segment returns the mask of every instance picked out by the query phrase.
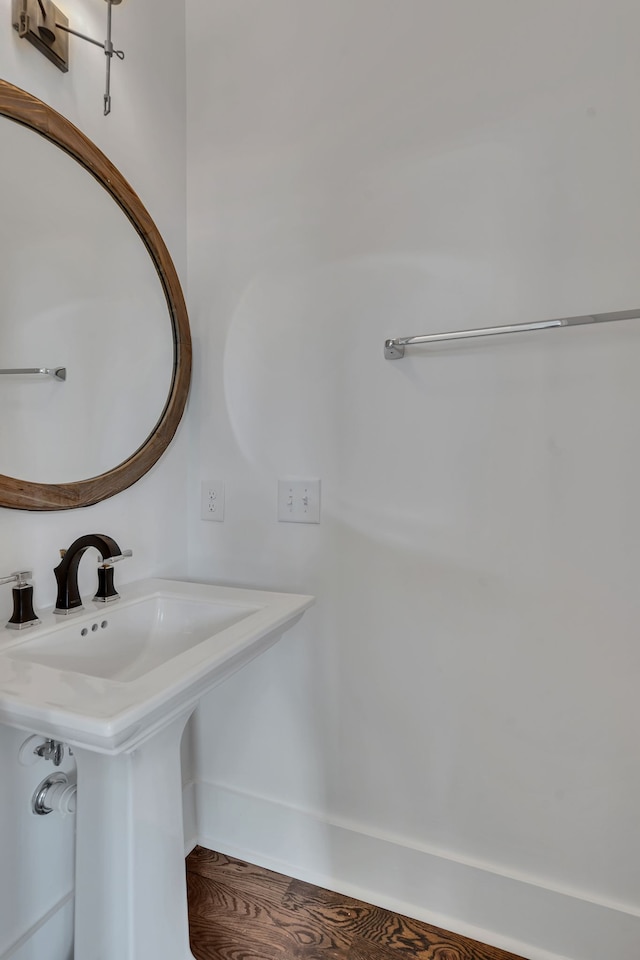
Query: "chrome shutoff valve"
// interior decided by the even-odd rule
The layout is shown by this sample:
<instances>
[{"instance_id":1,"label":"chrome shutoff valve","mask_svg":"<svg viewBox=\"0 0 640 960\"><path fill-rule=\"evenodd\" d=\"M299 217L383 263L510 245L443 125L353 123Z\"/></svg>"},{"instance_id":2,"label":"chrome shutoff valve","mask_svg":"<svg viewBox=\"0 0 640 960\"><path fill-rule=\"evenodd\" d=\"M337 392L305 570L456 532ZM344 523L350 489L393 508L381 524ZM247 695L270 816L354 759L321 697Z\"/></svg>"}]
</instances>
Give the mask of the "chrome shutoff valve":
<instances>
[{"instance_id":1,"label":"chrome shutoff valve","mask_svg":"<svg viewBox=\"0 0 640 960\"><path fill-rule=\"evenodd\" d=\"M64 743L52 739L46 739L42 744L35 748L34 754L46 760L51 760L56 767L61 765L64 755Z\"/></svg>"}]
</instances>

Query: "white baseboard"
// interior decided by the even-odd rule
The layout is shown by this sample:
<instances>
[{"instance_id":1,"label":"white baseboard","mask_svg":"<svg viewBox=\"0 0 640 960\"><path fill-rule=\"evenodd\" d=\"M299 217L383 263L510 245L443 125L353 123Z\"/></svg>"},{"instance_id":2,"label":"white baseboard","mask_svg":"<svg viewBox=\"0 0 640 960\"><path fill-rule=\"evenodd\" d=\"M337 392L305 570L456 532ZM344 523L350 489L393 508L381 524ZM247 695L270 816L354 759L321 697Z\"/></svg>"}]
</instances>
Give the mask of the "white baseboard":
<instances>
[{"instance_id":1,"label":"white baseboard","mask_svg":"<svg viewBox=\"0 0 640 960\"><path fill-rule=\"evenodd\" d=\"M183 786L183 815L184 837L185 844L184 849L186 858L198 843L197 834L196 807L196 785L194 781L191 781Z\"/></svg>"},{"instance_id":2,"label":"white baseboard","mask_svg":"<svg viewBox=\"0 0 640 960\"><path fill-rule=\"evenodd\" d=\"M397 838L370 835L355 825L328 821L315 814L215 784L200 782L193 785L198 842L203 846L421 920L533 960L602 960L603 956L621 960L637 960L640 956L640 914L614 904L599 903L570 891L549 888L533 878L507 876L490 864L472 863L424 847L416 848Z\"/></svg>"},{"instance_id":3,"label":"white baseboard","mask_svg":"<svg viewBox=\"0 0 640 960\"><path fill-rule=\"evenodd\" d=\"M56 960L73 960L73 891L65 896L35 924L26 931L22 936L0 955L0 960L41 960L55 955Z\"/></svg>"},{"instance_id":4,"label":"white baseboard","mask_svg":"<svg viewBox=\"0 0 640 960\"><path fill-rule=\"evenodd\" d=\"M312 813L207 782L191 782L184 787L185 856L196 843L308 882L322 886L515 953L530 960L601 960L606 956L621 960L637 960L640 956L640 913L583 897L573 891L554 890L532 879L504 875L491 864L470 863L428 848L416 848L399 839L366 833L355 824L332 822ZM51 955L51 944L57 944L56 960L72 960L73 896L71 892L0 955L0 960L37 960Z\"/></svg>"}]
</instances>

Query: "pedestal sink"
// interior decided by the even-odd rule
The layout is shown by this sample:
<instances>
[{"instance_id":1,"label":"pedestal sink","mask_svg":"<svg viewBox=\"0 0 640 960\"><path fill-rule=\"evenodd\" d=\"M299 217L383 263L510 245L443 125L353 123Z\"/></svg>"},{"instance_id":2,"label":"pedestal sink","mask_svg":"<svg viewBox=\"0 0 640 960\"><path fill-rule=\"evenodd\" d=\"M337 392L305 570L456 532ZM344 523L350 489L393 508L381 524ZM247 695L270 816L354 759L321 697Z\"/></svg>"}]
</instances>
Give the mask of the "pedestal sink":
<instances>
[{"instance_id":1,"label":"pedestal sink","mask_svg":"<svg viewBox=\"0 0 640 960\"><path fill-rule=\"evenodd\" d=\"M313 602L312 597L166 580L146 580L121 589L122 599L114 605L88 604L92 608L61 622L51 614L42 615L42 625L0 641L0 722L71 744L77 764L75 960L190 960L184 862L180 741L186 723L202 695L276 642Z\"/></svg>"}]
</instances>

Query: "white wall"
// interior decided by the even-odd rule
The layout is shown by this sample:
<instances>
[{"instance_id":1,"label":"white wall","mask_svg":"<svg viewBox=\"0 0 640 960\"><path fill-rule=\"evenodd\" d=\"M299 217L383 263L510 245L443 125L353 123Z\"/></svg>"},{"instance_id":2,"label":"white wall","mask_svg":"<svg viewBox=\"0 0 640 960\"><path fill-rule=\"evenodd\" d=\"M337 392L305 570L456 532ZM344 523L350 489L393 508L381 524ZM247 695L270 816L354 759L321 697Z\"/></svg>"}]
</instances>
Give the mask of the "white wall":
<instances>
[{"instance_id":1,"label":"white wall","mask_svg":"<svg viewBox=\"0 0 640 960\"><path fill-rule=\"evenodd\" d=\"M479 904L481 882L467 905L455 879L435 907L456 924L486 925L495 942L521 941L528 956L561 955L590 960L607 953L635 960L640 937L637 729L640 724L637 572L640 567L639 460L636 433L640 326L637 322L445 347L391 364L381 357L384 337L638 307L640 242L638 5L630 0L541 0L536 3L408 0L187 0L189 286L196 350L194 443L189 498L195 505L201 478L227 481L226 522L204 524L190 511L190 566L194 577L314 592L318 605L279 646L216 691L199 713L197 753L203 823L215 821L207 803L235 796L234 848L347 887L359 884L357 863L323 848L270 833L269 803L297 818L388 840L400 848L519 883L517 911ZM316 527L276 523L276 478L290 474L323 478L322 524ZM554 904L536 914L535 890L593 910L581 931ZM383 902L398 896L399 880L391 871L368 881L368 893ZM403 898L406 909L426 909L420 877ZM599 942L606 911L614 935L609 947Z\"/></svg>"},{"instance_id":2,"label":"white wall","mask_svg":"<svg viewBox=\"0 0 640 960\"><path fill-rule=\"evenodd\" d=\"M114 10L114 41L126 49L126 61L113 64L113 112L109 118L102 118L104 58L97 48L71 39L71 71L63 75L9 28L9 4L3 5L4 24L0 33L0 76L52 104L98 144L129 179L157 223L181 273L185 272L185 124L184 9L172 3L138 0ZM185 431L182 427L173 445L156 467L133 488L99 505L83 510L50 514L0 510L0 574L26 567L34 569L36 605L46 606L55 600L53 566L57 563L58 551L83 532L106 532L134 551L134 558L117 571L121 583L151 574L184 574L186 569ZM6 828L0 831L0 957L69 892L72 886L73 818L65 821L53 816L36 822L29 809L31 792L50 767L18 768L16 753L22 738L6 731L0 734L0 808ZM106 28L106 6L98 0L60 0L73 28L101 38ZM71 912L67 909L62 922L48 926L43 944L27 943L16 956L22 960L45 949L48 960L68 960ZM0 595L0 622L11 613L11 590L7 586ZM81 569L83 589L91 589L95 573L88 558ZM34 264L24 261L24 285L34 283ZM16 157L15 176L20 176L20 159ZM104 404L109 403L108 390L104 391ZM11 242L5 234L0 244Z\"/></svg>"}]
</instances>

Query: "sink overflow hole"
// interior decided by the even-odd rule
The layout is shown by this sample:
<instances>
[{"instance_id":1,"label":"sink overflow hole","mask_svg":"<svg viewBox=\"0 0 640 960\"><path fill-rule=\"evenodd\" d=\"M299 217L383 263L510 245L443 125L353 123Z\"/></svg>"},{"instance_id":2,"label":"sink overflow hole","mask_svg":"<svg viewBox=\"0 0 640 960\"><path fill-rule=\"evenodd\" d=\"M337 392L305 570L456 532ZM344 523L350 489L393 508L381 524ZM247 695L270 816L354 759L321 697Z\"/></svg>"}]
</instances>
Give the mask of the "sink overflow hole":
<instances>
[{"instance_id":1,"label":"sink overflow hole","mask_svg":"<svg viewBox=\"0 0 640 960\"><path fill-rule=\"evenodd\" d=\"M90 628L92 632L96 632L99 628L104 629L108 626L108 620L103 620L100 624L96 623L92 624ZM83 627L80 632L81 636L84 637L88 635L89 631L89 627Z\"/></svg>"}]
</instances>

